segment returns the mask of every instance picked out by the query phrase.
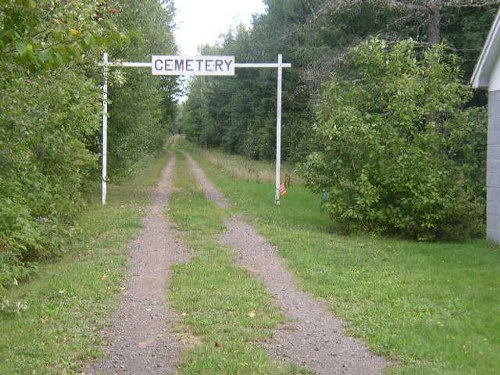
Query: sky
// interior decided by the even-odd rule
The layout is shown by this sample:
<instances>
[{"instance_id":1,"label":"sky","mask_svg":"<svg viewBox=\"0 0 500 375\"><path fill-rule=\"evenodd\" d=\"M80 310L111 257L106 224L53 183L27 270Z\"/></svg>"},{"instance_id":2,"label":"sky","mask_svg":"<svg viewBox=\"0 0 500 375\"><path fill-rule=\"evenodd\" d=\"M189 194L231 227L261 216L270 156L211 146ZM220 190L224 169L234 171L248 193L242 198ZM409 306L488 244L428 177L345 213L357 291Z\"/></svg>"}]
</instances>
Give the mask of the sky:
<instances>
[{"instance_id":1,"label":"sky","mask_svg":"<svg viewBox=\"0 0 500 375\"><path fill-rule=\"evenodd\" d=\"M174 0L176 11L176 24L175 37L180 50L180 55L195 55L199 54L197 50L200 45L205 44L214 45L218 40L219 35L227 33L231 26L236 26L241 23L251 25L252 14L265 12L265 6L262 0Z\"/></svg>"}]
</instances>

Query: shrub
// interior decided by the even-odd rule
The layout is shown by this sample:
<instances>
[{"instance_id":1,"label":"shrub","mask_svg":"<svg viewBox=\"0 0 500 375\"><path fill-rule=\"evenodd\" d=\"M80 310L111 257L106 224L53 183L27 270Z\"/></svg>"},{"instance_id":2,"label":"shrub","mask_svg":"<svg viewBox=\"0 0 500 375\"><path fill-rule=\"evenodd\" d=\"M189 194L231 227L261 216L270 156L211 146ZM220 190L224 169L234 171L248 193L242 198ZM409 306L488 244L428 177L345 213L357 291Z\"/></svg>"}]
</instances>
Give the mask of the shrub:
<instances>
[{"instance_id":1,"label":"shrub","mask_svg":"<svg viewBox=\"0 0 500 375\"><path fill-rule=\"evenodd\" d=\"M32 262L60 254L63 235L81 206L82 185L88 182L88 174L98 158L85 148L87 139L99 129L99 89L83 75L64 68L56 72L37 74L20 74L15 78L4 82L0 92L3 97L0 103L0 284L9 285L13 279L22 280L28 277Z\"/></svg>"},{"instance_id":2,"label":"shrub","mask_svg":"<svg viewBox=\"0 0 500 375\"><path fill-rule=\"evenodd\" d=\"M354 48L350 56L352 75L346 78L336 74L324 85L321 99L317 107L317 123L314 131L320 149L311 154L301 168L302 173L311 189L318 192L327 191L330 197L326 207L333 219L348 230L365 230L376 233L391 233L422 240L439 238L462 239L482 234L484 224L484 182L476 180L485 176L486 124L484 113L478 109L465 107L471 96L470 88L462 84L456 58L442 45L436 45L420 54L417 43L409 39L390 46L381 40L373 39Z\"/></svg>"}]
</instances>

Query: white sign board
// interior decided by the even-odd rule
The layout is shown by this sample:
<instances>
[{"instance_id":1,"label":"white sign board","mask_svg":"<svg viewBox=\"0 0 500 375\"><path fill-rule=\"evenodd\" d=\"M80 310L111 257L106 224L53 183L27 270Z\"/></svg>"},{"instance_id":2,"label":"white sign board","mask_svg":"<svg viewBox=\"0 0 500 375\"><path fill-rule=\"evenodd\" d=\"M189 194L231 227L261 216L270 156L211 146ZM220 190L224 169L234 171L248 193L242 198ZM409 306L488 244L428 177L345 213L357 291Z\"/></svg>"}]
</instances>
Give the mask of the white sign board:
<instances>
[{"instance_id":1,"label":"white sign board","mask_svg":"<svg viewBox=\"0 0 500 375\"><path fill-rule=\"evenodd\" d=\"M203 75L220 76L231 76L235 74L235 56L173 56L169 55L163 56L158 56L152 55L152 75L178 75L199 76Z\"/></svg>"}]
</instances>

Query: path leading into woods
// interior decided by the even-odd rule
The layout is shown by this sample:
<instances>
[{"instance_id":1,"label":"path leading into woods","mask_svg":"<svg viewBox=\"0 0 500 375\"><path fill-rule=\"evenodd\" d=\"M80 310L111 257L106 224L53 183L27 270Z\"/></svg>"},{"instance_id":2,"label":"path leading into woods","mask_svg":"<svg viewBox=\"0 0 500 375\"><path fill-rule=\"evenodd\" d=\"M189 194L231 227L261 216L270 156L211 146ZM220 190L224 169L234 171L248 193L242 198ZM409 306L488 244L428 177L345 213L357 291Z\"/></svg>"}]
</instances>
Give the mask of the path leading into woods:
<instances>
[{"instance_id":1,"label":"path leading into woods","mask_svg":"<svg viewBox=\"0 0 500 375\"><path fill-rule=\"evenodd\" d=\"M266 239L259 235L255 229L238 216L234 216L226 221L227 233L221 238L221 242L231 246L237 254L239 265L246 268L256 277L264 281L267 289L275 298L276 304L285 314L287 321L276 333L276 343L268 348L270 352L276 359L298 363L319 374L331 375L338 374L369 375L380 374L388 364L386 360L373 355L361 341L345 336L342 322L330 313L325 305L297 288L294 277L284 264L275 247L271 246ZM204 173L189 155L186 155L190 166L205 192L206 197L227 210L229 206L222 193L206 178Z\"/></svg>"},{"instance_id":2,"label":"path leading into woods","mask_svg":"<svg viewBox=\"0 0 500 375\"><path fill-rule=\"evenodd\" d=\"M165 169L156 192L155 204L148 211L140 237L131 245L129 279L119 308L113 316L111 326L104 332L109 338L108 359L88 369L88 374L136 374L153 375L175 374L181 351L181 341L169 329L177 318L176 313L170 310L166 302L172 264L190 260L169 220L164 214L172 189L171 184L175 159L174 155ZM276 307L281 309L287 318L285 324L276 331L276 343L267 346L269 353L278 360L298 363L318 374L333 375L337 374L368 375L380 374L388 364L385 360L372 354L362 342L344 335L342 322L330 314L325 305L313 299L306 293L297 288L293 276L288 270L279 256L276 248L272 246L238 215L226 220L227 233L221 238L221 242L232 247L237 255L239 265L246 268L256 277L264 281L267 289L275 298ZM207 198L226 210L229 206L223 195L206 177L203 171L190 156L185 154L190 166Z\"/></svg>"},{"instance_id":3,"label":"path leading into woods","mask_svg":"<svg viewBox=\"0 0 500 375\"><path fill-rule=\"evenodd\" d=\"M120 305L112 318L112 324L103 332L109 338L108 356L105 361L88 368L87 374L98 375L102 374L113 375L157 375L176 374L175 369L180 357L181 343L179 339L170 329L179 316L167 306L167 294L172 264L189 261L188 256L169 220L164 213L172 191L171 185L176 158L174 154L163 172L155 194L154 204L149 208L144 221L144 227L138 239L132 243L129 258L129 275Z\"/></svg>"}]
</instances>

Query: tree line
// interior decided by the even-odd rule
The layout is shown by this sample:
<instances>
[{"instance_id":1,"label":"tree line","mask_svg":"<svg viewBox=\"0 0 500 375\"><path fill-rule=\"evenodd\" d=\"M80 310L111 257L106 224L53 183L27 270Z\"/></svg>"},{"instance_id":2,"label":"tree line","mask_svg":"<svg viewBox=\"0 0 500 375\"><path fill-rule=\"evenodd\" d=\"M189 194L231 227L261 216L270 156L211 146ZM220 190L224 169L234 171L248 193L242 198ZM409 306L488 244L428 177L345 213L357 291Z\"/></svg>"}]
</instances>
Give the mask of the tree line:
<instances>
[{"instance_id":1,"label":"tree line","mask_svg":"<svg viewBox=\"0 0 500 375\"><path fill-rule=\"evenodd\" d=\"M278 52L294 65L285 74L283 157L300 163L299 168L311 190L330 193L325 205L336 224L347 230L366 230L376 233L395 233L418 239L459 238L481 234L484 217L484 176L486 129L484 93L472 93L465 83L472 70L498 6L498 1L440 0L374 0L358 1L330 0L265 0L267 12L254 18L251 30L241 26L228 32L217 45L202 47L203 54L236 55L239 62L274 61ZM174 34L175 11L172 0L1 0L0 9L0 221L0 289L30 277L39 260L59 255L77 214L85 204L85 194L100 180L102 52L109 52L111 60L148 61L152 54L176 54ZM148 158L160 152L171 127L180 128L193 142L260 159L274 158L276 78L274 71L246 69L237 72L237 76L213 79L201 76L193 81L181 116L176 116L176 79L152 77L146 69L111 69L109 95L109 178L115 182L128 177Z\"/></svg>"},{"instance_id":2,"label":"tree line","mask_svg":"<svg viewBox=\"0 0 500 375\"><path fill-rule=\"evenodd\" d=\"M174 10L171 1L145 0L141 1L125 0L2 0L0 4L0 140L0 289L28 278L36 267L36 261L59 255L77 214L85 204L85 195L100 179L101 138L102 68L100 64L104 50L110 53L111 59L147 61L153 52L175 54L176 47L173 35ZM130 175L141 162L160 151L170 130L169 124L174 115L176 83L172 80L152 78L148 71L115 69L110 73L109 158L109 175L111 180L120 180Z\"/></svg>"},{"instance_id":3,"label":"tree line","mask_svg":"<svg viewBox=\"0 0 500 375\"><path fill-rule=\"evenodd\" d=\"M283 53L285 61L292 62L293 68L285 71L283 114L283 157L298 164L298 169L312 190L330 198L325 205L335 224L342 230L396 235L421 240L444 239L463 239L482 235L484 229L486 136L485 93L473 93L467 83L498 8L499 1L439 0L292 0L288 1L266 0L267 12L254 17L251 29L240 26L230 31L215 45L201 47L201 53L235 55L238 62L275 61L277 53ZM275 151L275 124L276 72L244 69L233 78L197 78L191 82L188 100L184 103L182 131L191 140L207 147L220 147L227 151L259 159L273 159Z\"/></svg>"}]
</instances>

